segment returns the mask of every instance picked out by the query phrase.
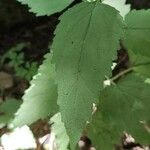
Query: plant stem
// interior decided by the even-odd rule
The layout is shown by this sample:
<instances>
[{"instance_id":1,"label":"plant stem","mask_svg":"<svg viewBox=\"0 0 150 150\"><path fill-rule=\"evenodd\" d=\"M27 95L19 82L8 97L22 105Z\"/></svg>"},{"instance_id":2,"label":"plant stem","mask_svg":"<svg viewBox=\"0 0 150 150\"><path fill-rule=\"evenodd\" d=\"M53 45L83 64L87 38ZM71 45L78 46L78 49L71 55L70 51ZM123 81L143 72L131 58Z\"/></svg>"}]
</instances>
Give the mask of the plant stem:
<instances>
[{"instance_id":1,"label":"plant stem","mask_svg":"<svg viewBox=\"0 0 150 150\"><path fill-rule=\"evenodd\" d=\"M130 72L135 68L132 67L130 68L129 68L119 73L115 76L110 79L111 81L112 82L113 82L122 76Z\"/></svg>"},{"instance_id":2,"label":"plant stem","mask_svg":"<svg viewBox=\"0 0 150 150\"><path fill-rule=\"evenodd\" d=\"M137 67L145 65L150 65L150 62L145 62L147 63L143 63L141 64L135 65L125 70L124 70L116 75L117 76L112 77L110 80L112 83L119 78L124 75L132 71Z\"/></svg>"}]
</instances>

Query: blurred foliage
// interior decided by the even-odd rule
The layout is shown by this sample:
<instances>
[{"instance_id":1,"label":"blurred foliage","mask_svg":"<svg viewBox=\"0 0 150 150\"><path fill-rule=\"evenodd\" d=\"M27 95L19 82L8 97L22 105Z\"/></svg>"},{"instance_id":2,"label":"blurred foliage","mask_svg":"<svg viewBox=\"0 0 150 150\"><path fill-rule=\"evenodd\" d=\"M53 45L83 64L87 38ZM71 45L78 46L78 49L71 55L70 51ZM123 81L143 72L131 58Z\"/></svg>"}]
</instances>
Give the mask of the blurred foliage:
<instances>
[{"instance_id":1,"label":"blurred foliage","mask_svg":"<svg viewBox=\"0 0 150 150\"><path fill-rule=\"evenodd\" d=\"M0 104L0 128L4 126L10 122L14 117L14 114L17 110L21 104L23 102L13 99L9 99L4 102Z\"/></svg>"},{"instance_id":2,"label":"blurred foliage","mask_svg":"<svg viewBox=\"0 0 150 150\"><path fill-rule=\"evenodd\" d=\"M36 74L38 66L39 65L35 62L31 62L25 61L25 58L23 50L24 49L30 45L27 43L20 43L15 46L9 49L4 55L0 56L0 65L3 66L5 64L7 64L14 69L15 73L15 75L19 77L24 78L29 81L31 80L32 76Z\"/></svg>"}]
</instances>

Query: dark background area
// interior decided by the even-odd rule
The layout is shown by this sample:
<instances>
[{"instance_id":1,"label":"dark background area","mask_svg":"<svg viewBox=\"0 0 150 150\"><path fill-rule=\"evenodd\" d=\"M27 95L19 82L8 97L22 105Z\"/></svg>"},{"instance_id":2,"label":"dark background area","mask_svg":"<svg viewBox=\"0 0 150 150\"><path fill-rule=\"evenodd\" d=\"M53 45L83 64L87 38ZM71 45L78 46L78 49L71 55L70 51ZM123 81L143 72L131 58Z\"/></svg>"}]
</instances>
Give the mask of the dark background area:
<instances>
[{"instance_id":1,"label":"dark background area","mask_svg":"<svg viewBox=\"0 0 150 150\"><path fill-rule=\"evenodd\" d=\"M20 3L15 0L1 0L0 3L0 54L3 54L5 50L9 49L11 47L17 43L22 42L28 42L31 44L30 48L26 49L25 53L26 53L27 57L32 57L28 59L40 59L47 50L49 41L51 43L53 36L53 32L58 22L58 18L61 13L55 14L51 16L47 16L37 17L32 13L28 13L28 7L26 6L21 5ZM127 3L131 3L131 8L134 9L145 9L150 8L150 0L127 0ZM76 0L73 5L78 2L80 2L80 0Z\"/></svg>"},{"instance_id":2,"label":"dark background area","mask_svg":"<svg viewBox=\"0 0 150 150\"><path fill-rule=\"evenodd\" d=\"M7 51L19 43L28 43L28 46L25 47L21 50L24 52L25 58L25 62L37 62L39 66L40 65L43 59L44 54L45 54L49 51L47 46L51 45L53 37L54 37L53 33L59 21L58 22L58 18L62 13L62 12L49 16L36 17L35 14L29 12L28 10L28 6L24 5L22 5L18 2L15 0L1 0L0 3L0 56L2 56ZM145 9L150 8L150 0L127 0L126 3L130 3L132 9ZM13 96L17 97L17 98L22 96L24 90L28 85L29 84L25 82L27 81L17 80L15 85L19 86L19 91L18 88L15 90L14 89ZM14 71L13 68L9 68L9 66L0 66L0 71L3 71L14 75ZM81 2L81 0L76 0L68 7L71 7L77 3ZM120 55L124 55L124 52L123 54ZM118 67L117 70L119 70ZM122 62L125 63L127 62Z\"/></svg>"}]
</instances>

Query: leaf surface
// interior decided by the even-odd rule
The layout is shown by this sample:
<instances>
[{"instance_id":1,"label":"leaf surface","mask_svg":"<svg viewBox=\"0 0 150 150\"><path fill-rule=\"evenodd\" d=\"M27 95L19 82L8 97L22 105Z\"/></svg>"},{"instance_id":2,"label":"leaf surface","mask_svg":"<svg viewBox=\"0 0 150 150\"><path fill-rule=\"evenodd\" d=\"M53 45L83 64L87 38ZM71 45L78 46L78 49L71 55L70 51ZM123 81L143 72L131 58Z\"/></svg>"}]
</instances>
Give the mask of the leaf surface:
<instances>
[{"instance_id":1,"label":"leaf surface","mask_svg":"<svg viewBox=\"0 0 150 150\"><path fill-rule=\"evenodd\" d=\"M150 107L149 103L150 101L150 85L146 83L143 82L145 81L138 76L137 76L131 73L125 77L124 77L115 85L108 87L101 92L100 103L98 109L98 111L94 114L93 119L93 120L89 126L88 125L89 136L95 144L97 149L104 149L108 150L113 149L114 145L120 143L120 138L122 135L124 131L125 131L133 136L137 142L144 144L149 144L150 134L146 127L145 127L144 123L147 123L147 126L150 119L149 113Z\"/></svg>"},{"instance_id":2,"label":"leaf surface","mask_svg":"<svg viewBox=\"0 0 150 150\"><path fill-rule=\"evenodd\" d=\"M118 11L108 5L102 4L98 1L96 2L90 2L92 3L84 2L79 4L70 9L66 12L60 17L60 23L57 28L55 32L56 35L52 47L54 53L52 62L56 64L56 71L57 75L56 80L58 84L58 102L62 116L62 119L64 123L71 142L71 148L75 150L75 146L79 139L87 121L91 119L92 108L92 104L98 102L99 93L103 86L103 81L105 78L105 76L111 76L111 70L112 60L116 58L116 51L119 47L119 40L122 35L122 19Z\"/></svg>"},{"instance_id":3,"label":"leaf surface","mask_svg":"<svg viewBox=\"0 0 150 150\"><path fill-rule=\"evenodd\" d=\"M107 4L117 9L120 13L122 17L126 17L125 16L130 10L130 5L128 4L126 4L126 0L104 0L103 3L106 4Z\"/></svg>"},{"instance_id":4,"label":"leaf surface","mask_svg":"<svg viewBox=\"0 0 150 150\"><path fill-rule=\"evenodd\" d=\"M134 10L132 11L126 15L125 20L127 27L125 30L125 36L123 40L123 44L128 51L129 53L130 60L132 64L130 65L134 66L134 71L141 75L146 77L150 77L150 10Z\"/></svg>"},{"instance_id":5,"label":"leaf surface","mask_svg":"<svg viewBox=\"0 0 150 150\"><path fill-rule=\"evenodd\" d=\"M36 13L37 16L49 15L53 14L57 12L59 12L66 8L67 6L73 2L73 0L17 0L23 4L27 4L30 8L30 11Z\"/></svg>"},{"instance_id":6,"label":"leaf surface","mask_svg":"<svg viewBox=\"0 0 150 150\"><path fill-rule=\"evenodd\" d=\"M37 75L34 76L32 81L31 82L31 86L26 91L24 96L23 97L23 103L18 111L16 116L13 122L15 126L20 126L26 124L30 124L38 120L38 119L42 119L46 117L51 114L55 114L53 113L57 112L57 87L54 80L55 78L55 67L52 63L51 65L51 54L47 54L49 55L46 55L46 59L42 65L40 67Z\"/></svg>"},{"instance_id":7,"label":"leaf surface","mask_svg":"<svg viewBox=\"0 0 150 150\"><path fill-rule=\"evenodd\" d=\"M136 54L131 51L129 51L129 55L131 64L132 67L133 65L133 70L138 74L141 76L148 78L150 78L150 57L143 56L139 54Z\"/></svg>"},{"instance_id":8,"label":"leaf surface","mask_svg":"<svg viewBox=\"0 0 150 150\"><path fill-rule=\"evenodd\" d=\"M64 124L61 120L61 115L62 114L58 113L56 114L50 119L50 123L53 123L51 127L51 133L52 131L55 135L55 139L56 137L55 141L57 146L57 150L68 150L69 142L69 138L66 132L66 130Z\"/></svg>"},{"instance_id":9,"label":"leaf surface","mask_svg":"<svg viewBox=\"0 0 150 150\"><path fill-rule=\"evenodd\" d=\"M125 38L123 39L123 43L127 50L131 50L132 51L136 54L140 54L147 57L150 57L150 10L134 10L132 11L126 15L125 20L127 27L125 31Z\"/></svg>"}]
</instances>

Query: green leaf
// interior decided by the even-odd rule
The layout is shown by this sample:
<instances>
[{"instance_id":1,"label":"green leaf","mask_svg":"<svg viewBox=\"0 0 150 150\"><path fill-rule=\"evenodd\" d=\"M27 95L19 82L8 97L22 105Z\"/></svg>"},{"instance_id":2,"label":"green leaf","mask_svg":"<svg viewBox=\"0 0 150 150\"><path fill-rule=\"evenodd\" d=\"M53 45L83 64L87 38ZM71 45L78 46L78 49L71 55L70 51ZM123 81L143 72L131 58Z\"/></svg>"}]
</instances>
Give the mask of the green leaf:
<instances>
[{"instance_id":1,"label":"green leaf","mask_svg":"<svg viewBox=\"0 0 150 150\"><path fill-rule=\"evenodd\" d=\"M137 10L139 11L134 10L127 14L127 17L126 15L125 19L127 26L126 30L125 31L125 38L123 39L123 43L127 50L131 50L132 51L136 54L140 54L147 57L150 57L150 10Z\"/></svg>"},{"instance_id":2,"label":"green leaf","mask_svg":"<svg viewBox=\"0 0 150 150\"><path fill-rule=\"evenodd\" d=\"M147 64L134 67L134 71L138 73L138 74L143 76L144 77L150 78L150 60L148 64Z\"/></svg>"},{"instance_id":3,"label":"green leaf","mask_svg":"<svg viewBox=\"0 0 150 150\"><path fill-rule=\"evenodd\" d=\"M14 118L14 114L17 110L21 104L21 101L12 99L8 100L7 100L1 104L0 105L0 124L6 124L10 122L10 120Z\"/></svg>"},{"instance_id":4,"label":"green leaf","mask_svg":"<svg viewBox=\"0 0 150 150\"><path fill-rule=\"evenodd\" d=\"M53 57L53 61L56 65L57 80L58 86L58 103L60 107L60 111L62 115L62 119L64 123L71 142L71 148L75 150L75 146L79 139L85 126L86 122L91 119L92 108L92 104L98 102L99 95L100 89L104 88L103 87L103 81L105 78L105 76L111 76L111 68L112 62L116 57L116 52L119 47L119 40L122 35L122 19L118 11L108 5L102 4L98 1L96 2L90 2L92 3L84 2L79 4L70 9L66 12L60 17L60 23L57 27L55 34L54 42L52 46L52 49L54 53Z\"/></svg>"},{"instance_id":5,"label":"green leaf","mask_svg":"<svg viewBox=\"0 0 150 150\"><path fill-rule=\"evenodd\" d=\"M100 110L101 106L100 109L98 106L98 111L93 115L93 119L91 123L88 124L87 129L88 137L92 140L92 144L96 149L101 150L113 150L114 146L114 144L119 143L121 142L118 139L120 135L118 137L118 133L116 136L116 133L113 131L117 131L108 125L110 124L106 124L103 120Z\"/></svg>"},{"instance_id":6,"label":"green leaf","mask_svg":"<svg viewBox=\"0 0 150 150\"><path fill-rule=\"evenodd\" d=\"M113 145L120 143L122 133L125 131L133 136L137 142L139 142L142 144L149 144L150 134L148 131L145 127L143 123L148 123L150 120L149 112L150 108L149 102L150 98L150 85L143 82L145 81L139 77L133 74L128 74L127 76L122 78L117 84L106 88L101 94L100 101L100 103L98 107L98 110L93 117L93 121L89 124L88 128L89 136L92 140L96 146L97 149L103 149L108 150L113 149Z\"/></svg>"},{"instance_id":7,"label":"green leaf","mask_svg":"<svg viewBox=\"0 0 150 150\"><path fill-rule=\"evenodd\" d=\"M56 114L50 119L50 123L53 123L51 127L51 132L55 134L55 139L56 137L55 141L57 146L57 150L68 150L69 140L69 138L66 132L66 130L64 124L61 120L61 115L62 114L58 113Z\"/></svg>"},{"instance_id":8,"label":"green leaf","mask_svg":"<svg viewBox=\"0 0 150 150\"><path fill-rule=\"evenodd\" d=\"M23 103L17 113L17 115L14 120L13 123L15 126L20 126L26 124L30 124L34 122L39 119L44 118L51 114L53 115L56 111L57 113L57 103L56 105L57 97L57 87L54 80L55 76L55 66L51 64L51 54L47 54L49 55L46 55L46 59L42 65L40 67L37 75L34 76L32 82L31 80L31 85L29 89L26 91L24 96L23 97L24 102Z\"/></svg>"},{"instance_id":9,"label":"green leaf","mask_svg":"<svg viewBox=\"0 0 150 150\"><path fill-rule=\"evenodd\" d=\"M36 13L37 16L49 15L53 14L57 12L59 12L66 8L67 6L73 2L73 0L17 0L23 4L27 4L30 8L30 11Z\"/></svg>"},{"instance_id":10,"label":"green leaf","mask_svg":"<svg viewBox=\"0 0 150 150\"><path fill-rule=\"evenodd\" d=\"M133 70L138 74L144 77L149 78L150 78L150 57L143 56L138 54L136 54L131 51L129 51L129 55L131 64L132 67L133 65Z\"/></svg>"},{"instance_id":11,"label":"green leaf","mask_svg":"<svg viewBox=\"0 0 150 150\"><path fill-rule=\"evenodd\" d=\"M128 4L126 4L126 0L104 0L103 3L106 4L107 4L117 9L120 13L122 17L126 17L125 16L130 10L130 5Z\"/></svg>"},{"instance_id":12,"label":"green leaf","mask_svg":"<svg viewBox=\"0 0 150 150\"><path fill-rule=\"evenodd\" d=\"M127 27L125 31L125 38L123 39L123 43L126 49L128 50L129 54L130 60L132 64L134 71L141 75L146 77L150 77L150 10L137 10L139 11L134 10L127 14L126 18L125 16L125 21L127 25Z\"/></svg>"}]
</instances>

